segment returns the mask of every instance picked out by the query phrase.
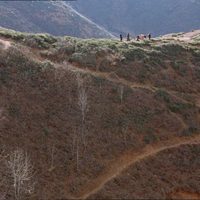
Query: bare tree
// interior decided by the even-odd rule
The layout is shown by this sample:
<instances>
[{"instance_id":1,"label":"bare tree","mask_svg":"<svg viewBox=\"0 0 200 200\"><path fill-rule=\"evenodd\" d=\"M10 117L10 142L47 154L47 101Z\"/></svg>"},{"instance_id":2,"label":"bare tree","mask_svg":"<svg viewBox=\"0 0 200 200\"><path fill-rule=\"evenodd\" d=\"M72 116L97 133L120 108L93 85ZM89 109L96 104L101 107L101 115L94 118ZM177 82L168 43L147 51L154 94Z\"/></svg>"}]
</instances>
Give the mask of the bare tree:
<instances>
[{"instance_id":1,"label":"bare tree","mask_svg":"<svg viewBox=\"0 0 200 200\"><path fill-rule=\"evenodd\" d=\"M5 180L5 179L1 180L0 181L0 188L4 188L4 190L1 190L0 193L0 200L6 200L6 195L8 194L5 188L7 187L4 187L8 185L7 184ZM2 176L1 175L1 177L2 177Z\"/></svg>"},{"instance_id":2,"label":"bare tree","mask_svg":"<svg viewBox=\"0 0 200 200\"><path fill-rule=\"evenodd\" d=\"M6 193L4 192L5 193L1 193L0 196L0 200L6 200Z\"/></svg>"},{"instance_id":3,"label":"bare tree","mask_svg":"<svg viewBox=\"0 0 200 200\"><path fill-rule=\"evenodd\" d=\"M77 76L78 92L78 103L81 113L81 135L84 145L85 143L85 117L88 110L88 101L86 89L85 85L85 81L84 80L78 72Z\"/></svg>"},{"instance_id":4,"label":"bare tree","mask_svg":"<svg viewBox=\"0 0 200 200\"><path fill-rule=\"evenodd\" d=\"M125 147L127 144L127 136L128 130L128 126L126 126L122 128L123 139Z\"/></svg>"},{"instance_id":5,"label":"bare tree","mask_svg":"<svg viewBox=\"0 0 200 200\"><path fill-rule=\"evenodd\" d=\"M78 73L77 72L76 77L78 88L78 105L80 110L81 116L81 122L80 131L76 131L76 134L73 135L73 139L72 150L73 152L76 151L76 166L78 172L79 170L79 164L80 152L80 148L81 142L85 147L86 145L86 141L85 126L85 122L86 114L88 110L88 98L86 90L86 85L85 87L86 80L82 77L80 73ZM74 146L75 147L76 145L76 150L75 150Z\"/></svg>"},{"instance_id":6,"label":"bare tree","mask_svg":"<svg viewBox=\"0 0 200 200\"><path fill-rule=\"evenodd\" d=\"M8 194L4 191L2 191L0 190L0 200L5 200L6 198L6 194ZM1 173L0 187L1 190L2 187L6 185L5 180L4 181L3 177ZM3 149L0 153L0 165L1 163L4 159L5 158L4 154L4 150Z\"/></svg>"},{"instance_id":7,"label":"bare tree","mask_svg":"<svg viewBox=\"0 0 200 200\"><path fill-rule=\"evenodd\" d=\"M79 171L79 137L77 137L76 144L76 170Z\"/></svg>"},{"instance_id":8,"label":"bare tree","mask_svg":"<svg viewBox=\"0 0 200 200\"><path fill-rule=\"evenodd\" d=\"M119 91L120 101L122 104L124 92L124 86L122 85L119 86Z\"/></svg>"},{"instance_id":9,"label":"bare tree","mask_svg":"<svg viewBox=\"0 0 200 200\"><path fill-rule=\"evenodd\" d=\"M84 86L84 80L79 72L76 73L76 78L78 86L78 92L82 86L83 88Z\"/></svg>"},{"instance_id":10,"label":"bare tree","mask_svg":"<svg viewBox=\"0 0 200 200\"><path fill-rule=\"evenodd\" d=\"M14 190L14 195L16 200L20 200L22 199L24 195L31 194L33 193L35 184L33 181L34 172L33 170L33 166L29 157L27 154L27 153L20 149L16 149L12 154L11 153L7 162L8 169L9 168L13 184Z\"/></svg>"},{"instance_id":11,"label":"bare tree","mask_svg":"<svg viewBox=\"0 0 200 200\"><path fill-rule=\"evenodd\" d=\"M0 121L4 119L3 114L3 110L4 109L0 108Z\"/></svg>"},{"instance_id":12,"label":"bare tree","mask_svg":"<svg viewBox=\"0 0 200 200\"><path fill-rule=\"evenodd\" d=\"M78 101L78 105L79 105L81 111L82 121L83 122L85 121L85 117L88 107L87 99L87 95L86 91L84 87L81 87L79 91Z\"/></svg>"},{"instance_id":13,"label":"bare tree","mask_svg":"<svg viewBox=\"0 0 200 200\"><path fill-rule=\"evenodd\" d=\"M50 168L47 170L52 171L55 169L55 163L54 165L55 161L56 148L54 143L52 146L51 144L50 155L51 153L50 160Z\"/></svg>"}]
</instances>

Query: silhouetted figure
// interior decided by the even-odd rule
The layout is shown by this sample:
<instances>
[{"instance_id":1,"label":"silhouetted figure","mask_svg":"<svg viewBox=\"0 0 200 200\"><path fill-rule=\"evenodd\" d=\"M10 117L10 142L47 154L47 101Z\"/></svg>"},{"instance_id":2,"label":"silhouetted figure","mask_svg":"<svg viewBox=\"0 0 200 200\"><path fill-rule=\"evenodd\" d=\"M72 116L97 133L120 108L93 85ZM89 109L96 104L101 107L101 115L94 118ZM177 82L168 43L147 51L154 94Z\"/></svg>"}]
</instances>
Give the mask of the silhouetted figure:
<instances>
[{"instance_id":1,"label":"silhouetted figure","mask_svg":"<svg viewBox=\"0 0 200 200\"><path fill-rule=\"evenodd\" d=\"M140 40L140 36L138 34L137 39L138 42Z\"/></svg>"},{"instance_id":2,"label":"silhouetted figure","mask_svg":"<svg viewBox=\"0 0 200 200\"><path fill-rule=\"evenodd\" d=\"M121 33L120 36L120 41L123 41L123 37Z\"/></svg>"},{"instance_id":3,"label":"silhouetted figure","mask_svg":"<svg viewBox=\"0 0 200 200\"><path fill-rule=\"evenodd\" d=\"M149 40L151 40L151 33L149 33L148 36Z\"/></svg>"},{"instance_id":4,"label":"silhouetted figure","mask_svg":"<svg viewBox=\"0 0 200 200\"><path fill-rule=\"evenodd\" d=\"M130 34L128 32L127 37L127 41L130 41Z\"/></svg>"}]
</instances>

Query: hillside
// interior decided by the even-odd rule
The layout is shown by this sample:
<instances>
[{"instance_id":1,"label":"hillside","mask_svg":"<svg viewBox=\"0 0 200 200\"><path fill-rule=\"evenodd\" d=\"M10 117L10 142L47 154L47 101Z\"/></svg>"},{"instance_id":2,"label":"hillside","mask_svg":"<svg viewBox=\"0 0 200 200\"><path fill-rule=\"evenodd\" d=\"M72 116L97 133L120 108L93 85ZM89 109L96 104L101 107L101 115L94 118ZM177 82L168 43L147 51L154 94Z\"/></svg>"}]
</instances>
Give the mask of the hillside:
<instances>
[{"instance_id":1,"label":"hillside","mask_svg":"<svg viewBox=\"0 0 200 200\"><path fill-rule=\"evenodd\" d=\"M43 1L0 1L0 26L6 28L10 28L18 31L39 33L44 32L56 35L69 35L77 37L86 38L109 38L113 36L110 33L93 22L80 14L72 8L63 2Z\"/></svg>"},{"instance_id":2,"label":"hillside","mask_svg":"<svg viewBox=\"0 0 200 200\"><path fill-rule=\"evenodd\" d=\"M113 39L80 39L67 36L63 37L57 37L45 34L28 34L0 28L0 140L1 144L0 155L0 194L7 199L14 199L12 170L7 166L15 160L12 156L16 149L24 150L31 160L33 173L30 179L25 179L21 184L20 196L24 199L78 199L95 198L108 199L125 198L129 199L160 198L193 197L199 197L200 193L199 171L200 115L200 31L186 33L172 34L150 40L140 41L121 42ZM34 184L34 189L22 190L25 185Z\"/></svg>"},{"instance_id":3,"label":"hillside","mask_svg":"<svg viewBox=\"0 0 200 200\"><path fill-rule=\"evenodd\" d=\"M178 32L186 32L190 31L194 29L199 29L200 13L200 4L199 0L133 0L92 0L78 0L78 1L70 3L74 8L97 23L103 26L110 31L118 34L123 33L127 34L129 32L133 35L141 34L142 33L146 34L150 32L154 35L162 35L167 33Z\"/></svg>"}]
</instances>

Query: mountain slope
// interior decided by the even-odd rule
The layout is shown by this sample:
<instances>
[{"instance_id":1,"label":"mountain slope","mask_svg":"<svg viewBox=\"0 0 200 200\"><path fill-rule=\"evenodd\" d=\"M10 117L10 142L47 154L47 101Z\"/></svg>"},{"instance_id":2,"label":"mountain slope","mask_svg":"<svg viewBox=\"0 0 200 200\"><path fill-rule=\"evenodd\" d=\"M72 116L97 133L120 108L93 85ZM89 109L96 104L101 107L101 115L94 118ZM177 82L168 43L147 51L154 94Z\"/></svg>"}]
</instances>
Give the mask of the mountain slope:
<instances>
[{"instance_id":1,"label":"mountain slope","mask_svg":"<svg viewBox=\"0 0 200 200\"><path fill-rule=\"evenodd\" d=\"M118 33L127 33L129 32L133 34L147 33L151 32L154 35L162 35L167 33L176 32L186 32L190 31L194 29L199 29L200 14L200 2L197 0L150 0L152 1L146 0L100 0L80 0L78 2L69 2L74 8L97 23L103 26L107 29L112 32Z\"/></svg>"},{"instance_id":2,"label":"mountain slope","mask_svg":"<svg viewBox=\"0 0 200 200\"><path fill-rule=\"evenodd\" d=\"M97 38L102 38L108 38L113 36L107 31L81 15L72 8L63 2L35 1L0 1L0 26L13 29L20 31L31 32L45 32L56 35L69 35L77 37L88 38L94 37Z\"/></svg>"},{"instance_id":3,"label":"mountain slope","mask_svg":"<svg viewBox=\"0 0 200 200\"><path fill-rule=\"evenodd\" d=\"M5 194L5 199L14 199L13 182L12 173L7 165L13 152L19 148L25 151L30 159L35 173L31 180L34 185L34 194L27 193L23 195L24 199L72 199L76 197L112 199L124 197L128 199L149 197L154 198L168 198L172 195L177 195L177 190L198 196L199 190L199 170L200 104L200 35L198 30L187 34L174 34L150 40L123 42L113 39L89 39L85 40L71 37L57 37L45 34L28 34L4 29L0 29L0 159L0 194ZM23 186L27 185L24 179ZM162 186L162 190L156 189Z\"/></svg>"}]
</instances>

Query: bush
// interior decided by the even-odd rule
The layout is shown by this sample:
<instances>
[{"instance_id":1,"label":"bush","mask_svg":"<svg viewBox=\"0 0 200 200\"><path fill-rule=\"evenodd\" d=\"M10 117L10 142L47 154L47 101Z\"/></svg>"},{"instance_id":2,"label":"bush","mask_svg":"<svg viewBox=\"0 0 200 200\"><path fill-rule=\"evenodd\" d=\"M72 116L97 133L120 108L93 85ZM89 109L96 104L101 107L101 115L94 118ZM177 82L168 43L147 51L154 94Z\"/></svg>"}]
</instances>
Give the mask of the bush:
<instances>
[{"instance_id":1,"label":"bush","mask_svg":"<svg viewBox=\"0 0 200 200\"><path fill-rule=\"evenodd\" d=\"M8 112L11 117L18 117L20 113L20 111L19 106L15 103L11 103L8 108Z\"/></svg>"},{"instance_id":2,"label":"bush","mask_svg":"<svg viewBox=\"0 0 200 200\"><path fill-rule=\"evenodd\" d=\"M166 103L170 103L170 98L169 94L164 90L160 89L158 90L157 90L155 95L156 97L161 99L165 101Z\"/></svg>"},{"instance_id":3,"label":"bush","mask_svg":"<svg viewBox=\"0 0 200 200\"><path fill-rule=\"evenodd\" d=\"M123 50L122 52L123 56L128 60L131 61L140 60L144 60L146 58L146 54L144 50L145 49L137 48L130 48L126 50Z\"/></svg>"},{"instance_id":4,"label":"bush","mask_svg":"<svg viewBox=\"0 0 200 200\"><path fill-rule=\"evenodd\" d=\"M95 54L91 53L92 54L79 53L75 53L69 58L69 62L73 62L85 65L86 66L96 66L96 58Z\"/></svg>"},{"instance_id":5,"label":"bush","mask_svg":"<svg viewBox=\"0 0 200 200\"><path fill-rule=\"evenodd\" d=\"M197 133L198 130L199 132L199 128L196 126L190 126L190 127L183 131L182 130L182 135L185 136L190 136L195 133Z\"/></svg>"},{"instance_id":6,"label":"bush","mask_svg":"<svg viewBox=\"0 0 200 200\"><path fill-rule=\"evenodd\" d=\"M8 83L10 79L10 75L8 69L2 67L1 69L0 67L0 83L3 84L7 84Z\"/></svg>"},{"instance_id":7,"label":"bush","mask_svg":"<svg viewBox=\"0 0 200 200\"><path fill-rule=\"evenodd\" d=\"M13 39L13 40L17 41L22 42L26 45L31 46L29 47L39 48L43 48L47 49L48 48L53 44L56 42L57 42L57 38L52 36L48 34L35 34L23 33L11 30L1 28L0 31L0 36L7 38Z\"/></svg>"},{"instance_id":8,"label":"bush","mask_svg":"<svg viewBox=\"0 0 200 200\"><path fill-rule=\"evenodd\" d=\"M56 42L57 42L57 39L54 37L48 34L36 34L32 35L30 34L26 36L24 40L24 44L25 44L31 47L36 48L46 49L50 48L50 46Z\"/></svg>"},{"instance_id":9,"label":"bush","mask_svg":"<svg viewBox=\"0 0 200 200\"><path fill-rule=\"evenodd\" d=\"M185 52L185 48L179 44L175 43L168 43L160 46L156 46L155 49L163 53L164 54L166 55L164 56L173 57L177 57L181 55L182 55L183 52Z\"/></svg>"},{"instance_id":10,"label":"bush","mask_svg":"<svg viewBox=\"0 0 200 200\"><path fill-rule=\"evenodd\" d=\"M153 134L147 134L149 135L145 135L143 139L143 140L146 144L150 144L156 142L157 141L157 137Z\"/></svg>"},{"instance_id":11,"label":"bush","mask_svg":"<svg viewBox=\"0 0 200 200\"><path fill-rule=\"evenodd\" d=\"M25 37L26 34L24 33L18 32L13 30L5 29L1 28L0 31L0 36L7 38L8 38L18 41L22 41Z\"/></svg>"},{"instance_id":12,"label":"bush","mask_svg":"<svg viewBox=\"0 0 200 200\"><path fill-rule=\"evenodd\" d=\"M183 76L186 75L186 71L187 71L184 65L184 61L171 61L171 65L173 69L181 75Z\"/></svg>"},{"instance_id":13,"label":"bush","mask_svg":"<svg viewBox=\"0 0 200 200\"><path fill-rule=\"evenodd\" d=\"M180 112L184 110L189 109L193 107L193 105L188 103L172 103L174 104L169 104L169 108L171 111L177 113L175 112Z\"/></svg>"}]
</instances>

